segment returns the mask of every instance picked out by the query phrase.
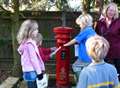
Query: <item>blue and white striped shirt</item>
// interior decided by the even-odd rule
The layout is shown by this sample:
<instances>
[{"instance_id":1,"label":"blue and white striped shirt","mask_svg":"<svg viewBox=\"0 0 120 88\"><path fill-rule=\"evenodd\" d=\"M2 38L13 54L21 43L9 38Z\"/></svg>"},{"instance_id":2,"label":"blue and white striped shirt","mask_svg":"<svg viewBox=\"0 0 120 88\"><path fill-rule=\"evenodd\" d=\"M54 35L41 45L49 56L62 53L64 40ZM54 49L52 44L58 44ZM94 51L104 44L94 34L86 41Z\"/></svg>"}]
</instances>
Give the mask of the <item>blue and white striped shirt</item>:
<instances>
[{"instance_id":1,"label":"blue and white striped shirt","mask_svg":"<svg viewBox=\"0 0 120 88\"><path fill-rule=\"evenodd\" d=\"M118 80L116 68L112 65L104 62L103 60L102 62L95 64L92 63L83 69L80 74L79 79L77 86L77 88L113 88L119 84L119 81Z\"/></svg>"}]
</instances>

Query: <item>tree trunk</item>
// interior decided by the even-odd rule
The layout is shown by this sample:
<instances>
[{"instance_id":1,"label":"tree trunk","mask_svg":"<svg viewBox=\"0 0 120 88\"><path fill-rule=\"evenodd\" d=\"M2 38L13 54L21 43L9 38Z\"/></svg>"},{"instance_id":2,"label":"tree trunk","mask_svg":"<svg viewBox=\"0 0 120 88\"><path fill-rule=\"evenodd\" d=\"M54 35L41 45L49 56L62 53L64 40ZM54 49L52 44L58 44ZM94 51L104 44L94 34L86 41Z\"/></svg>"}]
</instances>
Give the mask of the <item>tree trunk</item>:
<instances>
[{"instance_id":1,"label":"tree trunk","mask_svg":"<svg viewBox=\"0 0 120 88\"><path fill-rule=\"evenodd\" d=\"M61 17L62 21L62 25L63 27L66 26L66 12L64 11L62 11L62 19Z\"/></svg>"},{"instance_id":2,"label":"tree trunk","mask_svg":"<svg viewBox=\"0 0 120 88\"><path fill-rule=\"evenodd\" d=\"M21 70L20 66L21 68L20 63L20 59L18 57L17 51L17 47L16 34L19 27L19 0L13 0L14 5L13 9L14 7L14 13L11 14L12 28L11 26L12 30L11 34L12 36L12 40L13 52L13 56L14 62L12 71L12 75L15 76L20 76L21 75L21 71L20 68Z\"/></svg>"},{"instance_id":3,"label":"tree trunk","mask_svg":"<svg viewBox=\"0 0 120 88\"><path fill-rule=\"evenodd\" d=\"M90 5L89 0L83 0L83 13L88 13L90 9Z\"/></svg>"}]
</instances>

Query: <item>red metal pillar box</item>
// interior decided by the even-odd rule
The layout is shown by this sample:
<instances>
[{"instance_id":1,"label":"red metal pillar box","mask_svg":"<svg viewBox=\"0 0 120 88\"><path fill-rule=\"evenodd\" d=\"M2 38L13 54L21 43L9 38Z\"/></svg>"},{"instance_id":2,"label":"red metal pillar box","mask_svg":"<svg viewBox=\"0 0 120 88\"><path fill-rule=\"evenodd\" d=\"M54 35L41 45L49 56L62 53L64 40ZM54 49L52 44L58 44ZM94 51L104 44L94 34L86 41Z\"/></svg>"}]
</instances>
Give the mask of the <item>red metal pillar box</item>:
<instances>
[{"instance_id":1,"label":"red metal pillar box","mask_svg":"<svg viewBox=\"0 0 120 88\"><path fill-rule=\"evenodd\" d=\"M56 82L57 88L63 88L61 87L69 88L69 75L70 61L70 48L68 47L64 47L60 49L56 54ZM73 29L69 27L55 27L53 30L55 34L56 44L57 47L59 47L66 43L70 41L71 36L70 36L73 31Z\"/></svg>"}]
</instances>

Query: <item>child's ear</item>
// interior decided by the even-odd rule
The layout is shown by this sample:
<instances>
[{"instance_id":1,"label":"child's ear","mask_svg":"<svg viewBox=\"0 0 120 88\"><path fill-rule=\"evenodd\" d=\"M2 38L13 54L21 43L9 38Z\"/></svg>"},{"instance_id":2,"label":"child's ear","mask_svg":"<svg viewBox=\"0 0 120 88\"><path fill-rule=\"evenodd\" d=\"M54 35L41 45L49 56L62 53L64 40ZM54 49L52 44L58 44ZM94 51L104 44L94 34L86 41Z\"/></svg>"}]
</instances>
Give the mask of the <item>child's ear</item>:
<instances>
[{"instance_id":1,"label":"child's ear","mask_svg":"<svg viewBox=\"0 0 120 88\"><path fill-rule=\"evenodd\" d=\"M95 48L92 48L90 52L89 51L89 55L93 58L97 58L95 51Z\"/></svg>"}]
</instances>

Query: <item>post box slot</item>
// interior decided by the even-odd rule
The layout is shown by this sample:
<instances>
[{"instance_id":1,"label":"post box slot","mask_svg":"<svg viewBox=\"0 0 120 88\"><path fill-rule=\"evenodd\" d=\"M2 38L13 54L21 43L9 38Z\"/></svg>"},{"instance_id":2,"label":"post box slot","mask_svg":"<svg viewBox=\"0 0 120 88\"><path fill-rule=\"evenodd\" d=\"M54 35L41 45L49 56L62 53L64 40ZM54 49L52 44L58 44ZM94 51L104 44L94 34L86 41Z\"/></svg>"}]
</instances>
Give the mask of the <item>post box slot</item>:
<instances>
[{"instance_id":1,"label":"post box slot","mask_svg":"<svg viewBox=\"0 0 120 88\"><path fill-rule=\"evenodd\" d=\"M61 52L61 59L64 60L65 60L66 56L66 52L67 51L63 50Z\"/></svg>"}]
</instances>

